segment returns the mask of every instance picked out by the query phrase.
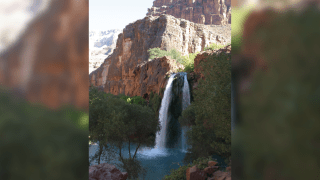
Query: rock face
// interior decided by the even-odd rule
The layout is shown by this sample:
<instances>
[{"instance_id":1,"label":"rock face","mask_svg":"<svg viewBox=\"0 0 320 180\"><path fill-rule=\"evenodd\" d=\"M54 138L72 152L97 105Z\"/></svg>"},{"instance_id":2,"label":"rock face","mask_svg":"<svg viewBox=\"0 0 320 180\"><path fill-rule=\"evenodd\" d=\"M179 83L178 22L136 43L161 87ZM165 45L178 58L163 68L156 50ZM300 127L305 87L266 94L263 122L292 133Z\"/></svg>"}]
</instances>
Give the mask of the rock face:
<instances>
[{"instance_id":1,"label":"rock face","mask_svg":"<svg viewBox=\"0 0 320 180\"><path fill-rule=\"evenodd\" d=\"M206 180L204 179L211 180L231 180L231 166L227 167L226 170L228 171L224 172L219 170L219 166L214 166L218 163L217 162L211 161L208 162L208 167L204 168L204 170L200 170L197 166L189 167L186 171L186 179L189 180Z\"/></svg>"},{"instance_id":2,"label":"rock face","mask_svg":"<svg viewBox=\"0 0 320 180\"><path fill-rule=\"evenodd\" d=\"M70 0L54 0L46 12L42 15L37 17L31 22L22 36L16 43L0 55L0 84L17 91L29 101L44 104L48 107L55 109L65 104L72 105L88 111L89 104L88 101L88 44L88 11L88 0L80 0L76 1Z\"/></svg>"},{"instance_id":3,"label":"rock face","mask_svg":"<svg viewBox=\"0 0 320 180\"><path fill-rule=\"evenodd\" d=\"M123 30L113 29L115 30L99 31L90 31L89 34L89 73L90 73L98 68L104 61L107 57L113 53L113 51L116 47L116 43L118 36L122 31Z\"/></svg>"},{"instance_id":4,"label":"rock face","mask_svg":"<svg viewBox=\"0 0 320 180\"><path fill-rule=\"evenodd\" d=\"M163 14L168 14L178 18L182 18L196 23L203 24L207 24L223 25L231 23L231 0L155 0L153 3L153 7L149 8L147 15L151 15L156 16Z\"/></svg>"},{"instance_id":5,"label":"rock face","mask_svg":"<svg viewBox=\"0 0 320 180\"><path fill-rule=\"evenodd\" d=\"M90 83L95 86L101 86L105 92L115 94L123 93L130 96L143 96L146 92L148 95L152 89L159 93L158 87L162 87L166 86L163 82L165 71L176 72L173 68L175 64L183 69L184 67L167 58L162 60L148 60L148 49L158 47L164 50L170 50L174 48L179 51L184 55L202 50L211 43L222 44L218 41L226 43L226 41L223 37L217 36L211 31L209 31L206 25L197 24L183 19L179 19L169 15L161 15L160 17L149 16L128 25L119 36L117 42L117 46L112 55L110 55L98 69L90 74ZM141 69L141 72L136 69Z\"/></svg>"},{"instance_id":6,"label":"rock face","mask_svg":"<svg viewBox=\"0 0 320 180\"><path fill-rule=\"evenodd\" d=\"M89 180L126 180L128 176L128 173L124 172L122 172L119 170L113 165L102 163L102 164L90 166L89 169Z\"/></svg>"}]
</instances>

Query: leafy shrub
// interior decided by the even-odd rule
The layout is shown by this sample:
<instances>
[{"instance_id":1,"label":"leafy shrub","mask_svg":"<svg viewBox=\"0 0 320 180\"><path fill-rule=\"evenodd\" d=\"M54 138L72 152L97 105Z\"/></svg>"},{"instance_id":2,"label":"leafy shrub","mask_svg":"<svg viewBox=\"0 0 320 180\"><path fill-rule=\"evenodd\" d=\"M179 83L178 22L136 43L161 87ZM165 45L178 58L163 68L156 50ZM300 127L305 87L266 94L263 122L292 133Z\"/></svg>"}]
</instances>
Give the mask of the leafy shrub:
<instances>
[{"instance_id":1,"label":"leafy shrub","mask_svg":"<svg viewBox=\"0 0 320 180\"><path fill-rule=\"evenodd\" d=\"M225 47L225 45L218 45L214 43L211 44L207 47L204 48L205 52L207 50L214 50L219 49Z\"/></svg>"},{"instance_id":2,"label":"leafy shrub","mask_svg":"<svg viewBox=\"0 0 320 180\"><path fill-rule=\"evenodd\" d=\"M187 56L183 56L183 59L182 63L185 67L185 71L184 69L185 72L189 72L189 73L193 71L194 71L194 60L197 55L200 52L195 52L197 53L191 53Z\"/></svg>"},{"instance_id":3,"label":"leafy shrub","mask_svg":"<svg viewBox=\"0 0 320 180\"><path fill-rule=\"evenodd\" d=\"M161 98L157 93L153 93L151 90L149 101L149 104L157 115L158 115L161 104Z\"/></svg>"},{"instance_id":4,"label":"leafy shrub","mask_svg":"<svg viewBox=\"0 0 320 180\"><path fill-rule=\"evenodd\" d=\"M194 69L194 60L196 56L199 52L194 53L190 53L190 54L186 56L182 56L180 52L174 49L173 49L169 51L162 50L159 48L148 49L149 54L149 58L152 59L158 57L168 56L175 60L181 64L184 65L185 69L183 70L179 69L178 72L184 72L182 71L188 72L192 72Z\"/></svg>"},{"instance_id":5,"label":"leafy shrub","mask_svg":"<svg viewBox=\"0 0 320 180\"><path fill-rule=\"evenodd\" d=\"M153 48L148 50L149 54L149 59L159 58L160 57L167 56L168 53L166 52L168 51L162 50L159 48Z\"/></svg>"},{"instance_id":6,"label":"leafy shrub","mask_svg":"<svg viewBox=\"0 0 320 180\"><path fill-rule=\"evenodd\" d=\"M144 99L140 96L135 96L131 98L131 104L144 105L142 106L146 105L146 103L145 99Z\"/></svg>"},{"instance_id":7,"label":"leafy shrub","mask_svg":"<svg viewBox=\"0 0 320 180\"><path fill-rule=\"evenodd\" d=\"M195 116L194 107L193 103L191 104L183 111L182 110L182 114L179 118L179 123L183 126L191 125L195 125Z\"/></svg>"}]
</instances>

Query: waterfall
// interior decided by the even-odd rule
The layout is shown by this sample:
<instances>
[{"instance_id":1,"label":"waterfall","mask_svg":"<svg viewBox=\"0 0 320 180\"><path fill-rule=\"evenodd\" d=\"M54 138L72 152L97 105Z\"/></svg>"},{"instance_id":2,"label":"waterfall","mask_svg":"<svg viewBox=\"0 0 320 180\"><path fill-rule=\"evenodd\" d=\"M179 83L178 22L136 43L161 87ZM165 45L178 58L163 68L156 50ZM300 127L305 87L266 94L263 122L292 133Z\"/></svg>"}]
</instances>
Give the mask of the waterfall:
<instances>
[{"instance_id":1,"label":"waterfall","mask_svg":"<svg viewBox=\"0 0 320 180\"><path fill-rule=\"evenodd\" d=\"M168 109L171 101L172 89L172 83L176 74L172 74L174 75L171 75L166 86L166 88L164 92L164 95L162 100L160 109L159 114L159 118L161 126L161 130L156 134L156 148L165 148L166 139L168 119Z\"/></svg>"},{"instance_id":2,"label":"waterfall","mask_svg":"<svg viewBox=\"0 0 320 180\"><path fill-rule=\"evenodd\" d=\"M184 76L184 81L183 92L182 107L182 111L186 109L190 104L190 96L189 85L187 79L187 73L185 73ZM186 139L185 134L186 136L186 131L189 129L185 126L186 127L182 127L181 136L181 143L182 151L186 151Z\"/></svg>"},{"instance_id":3,"label":"waterfall","mask_svg":"<svg viewBox=\"0 0 320 180\"><path fill-rule=\"evenodd\" d=\"M187 79L187 73L185 73L184 76L184 80L183 93L183 97L182 110L185 110L190 104L190 96L189 85Z\"/></svg>"}]
</instances>

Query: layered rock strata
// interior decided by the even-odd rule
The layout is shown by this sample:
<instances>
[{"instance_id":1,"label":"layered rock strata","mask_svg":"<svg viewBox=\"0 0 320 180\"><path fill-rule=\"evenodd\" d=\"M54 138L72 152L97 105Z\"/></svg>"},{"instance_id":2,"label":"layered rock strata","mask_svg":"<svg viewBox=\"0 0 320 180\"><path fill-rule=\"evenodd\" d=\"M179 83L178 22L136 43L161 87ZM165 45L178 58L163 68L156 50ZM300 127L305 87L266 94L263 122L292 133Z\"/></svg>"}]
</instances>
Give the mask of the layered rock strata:
<instances>
[{"instance_id":1,"label":"layered rock strata","mask_svg":"<svg viewBox=\"0 0 320 180\"><path fill-rule=\"evenodd\" d=\"M89 107L88 98L88 58L89 54L88 41L88 22L89 18L88 0L80 0L76 1L70 0L53 0L46 11L42 15L35 18L29 25L24 33L18 41L12 46L4 51L0 56L0 85L8 87L17 92L31 102L44 104L48 107L55 109L63 105L73 105L77 107L88 111Z\"/></svg>"},{"instance_id":2,"label":"layered rock strata","mask_svg":"<svg viewBox=\"0 0 320 180\"><path fill-rule=\"evenodd\" d=\"M168 14L178 18L182 18L196 23L203 24L207 24L223 25L231 23L231 0L155 0L153 3L153 7L149 8L147 15L151 15L156 16L163 14Z\"/></svg>"},{"instance_id":3,"label":"layered rock strata","mask_svg":"<svg viewBox=\"0 0 320 180\"><path fill-rule=\"evenodd\" d=\"M123 93L130 96L142 96L152 90L159 92L159 87L164 87L163 80L165 72L174 72L174 63L178 67L185 68L168 58L148 60L149 56L147 50L158 47L164 50L176 49L184 55L198 51L202 51L208 45L213 43L222 44L226 44L226 39L213 33L206 25L197 24L183 19L179 19L169 15L161 15L160 17L149 16L128 25L119 36L117 42L117 46L112 55L110 55L98 69L90 74L90 84L102 87L105 92L115 94ZM141 74L137 69L141 68ZM142 70L147 72L146 74Z\"/></svg>"}]
</instances>

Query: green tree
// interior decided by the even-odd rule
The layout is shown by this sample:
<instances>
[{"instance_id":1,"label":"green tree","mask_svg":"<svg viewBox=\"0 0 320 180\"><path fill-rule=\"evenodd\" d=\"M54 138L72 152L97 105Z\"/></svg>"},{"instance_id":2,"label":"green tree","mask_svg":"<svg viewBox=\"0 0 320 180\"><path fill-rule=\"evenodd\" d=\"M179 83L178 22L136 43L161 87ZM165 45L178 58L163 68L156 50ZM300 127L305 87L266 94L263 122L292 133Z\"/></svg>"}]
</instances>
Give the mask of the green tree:
<instances>
[{"instance_id":1,"label":"green tree","mask_svg":"<svg viewBox=\"0 0 320 180\"><path fill-rule=\"evenodd\" d=\"M104 95L104 92L100 92L96 89L90 91L89 99L93 99L90 103L90 135L95 140L103 143L103 145L107 143L110 149L117 149L119 159L122 163L122 167L128 172L130 178L137 178L137 174L141 172L143 169L136 160L137 151L142 145L149 146L154 146L155 134L160 128L159 122L153 111L150 107L133 103L131 104L113 95ZM129 158L125 158L123 154L123 146L128 142ZM130 146L134 144L137 145L135 150L132 155ZM141 98L133 98L137 100Z\"/></svg>"},{"instance_id":2,"label":"green tree","mask_svg":"<svg viewBox=\"0 0 320 180\"><path fill-rule=\"evenodd\" d=\"M231 154L231 59L231 54L221 53L208 56L206 60L200 63L200 66L202 66L205 79L199 81L198 89L194 90L195 97L193 104L183 112L181 118L179 119L182 124L189 124L193 125L191 130L187 132L187 142L192 146L191 151L193 153L187 154L185 160L188 161L193 160L198 157L216 154L226 158L229 158Z\"/></svg>"},{"instance_id":3,"label":"green tree","mask_svg":"<svg viewBox=\"0 0 320 180\"><path fill-rule=\"evenodd\" d=\"M224 47L227 45L221 45L220 43L220 45L213 43L211 44L207 47L204 48L205 52L207 50L216 50Z\"/></svg>"},{"instance_id":4,"label":"green tree","mask_svg":"<svg viewBox=\"0 0 320 180\"><path fill-rule=\"evenodd\" d=\"M99 165L102 157L104 157L106 162L110 161L115 159L115 153L114 149L106 144L108 143L106 135L104 132L104 119L106 119L111 118L110 114L113 109L113 107L111 103L115 97L113 95L104 93L104 92L99 91L96 87L91 87L89 93L89 131L90 141L94 143L94 142L98 143L98 150L95 155L91 158L90 163L95 160L97 160Z\"/></svg>"}]
</instances>

